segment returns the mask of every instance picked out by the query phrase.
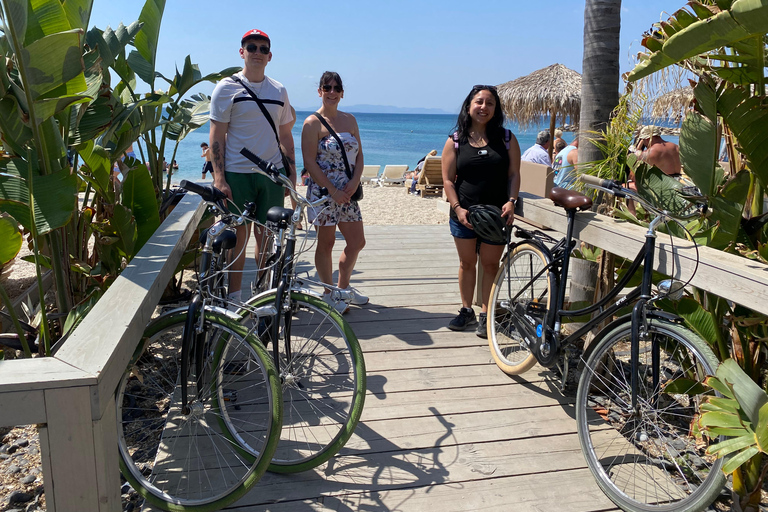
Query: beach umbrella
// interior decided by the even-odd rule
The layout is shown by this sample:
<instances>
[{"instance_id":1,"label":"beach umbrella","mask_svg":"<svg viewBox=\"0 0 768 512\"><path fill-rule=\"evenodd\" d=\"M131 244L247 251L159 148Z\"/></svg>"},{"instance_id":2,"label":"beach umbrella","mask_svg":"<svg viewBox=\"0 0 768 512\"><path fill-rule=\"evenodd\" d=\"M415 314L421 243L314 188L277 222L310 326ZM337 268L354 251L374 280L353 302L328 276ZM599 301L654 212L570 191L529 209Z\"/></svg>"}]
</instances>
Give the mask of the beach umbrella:
<instances>
[{"instance_id":1,"label":"beach umbrella","mask_svg":"<svg viewBox=\"0 0 768 512\"><path fill-rule=\"evenodd\" d=\"M679 123L694 98L693 89L691 86L685 86L666 93L658 97L653 103L651 115L653 118L669 120Z\"/></svg>"},{"instance_id":2,"label":"beach umbrella","mask_svg":"<svg viewBox=\"0 0 768 512\"><path fill-rule=\"evenodd\" d=\"M555 122L558 115L564 124L566 117L570 117L571 124L578 124L580 112L581 92L581 75L561 64L554 64L545 68L535 71L530 74L502 84L497 87L504 111L508 118L523 128L536 122L546 115L550 115L550 134L554 135ZM549 151L551 157L552 151L552 144Z\"/></svg>"}]
</instances>

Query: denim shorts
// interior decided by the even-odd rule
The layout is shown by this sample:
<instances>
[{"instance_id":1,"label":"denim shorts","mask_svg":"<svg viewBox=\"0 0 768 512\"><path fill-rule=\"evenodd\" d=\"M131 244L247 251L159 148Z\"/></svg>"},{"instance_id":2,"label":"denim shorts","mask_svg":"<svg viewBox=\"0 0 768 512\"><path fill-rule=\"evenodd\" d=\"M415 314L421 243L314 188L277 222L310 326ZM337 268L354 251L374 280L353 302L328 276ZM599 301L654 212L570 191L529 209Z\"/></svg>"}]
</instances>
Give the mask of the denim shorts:
<instances>
[{"instance_id":1,"label":"denim shorts","mask_svg":"<svg viewBox=\"0 0 768 512\"><path fill-rule=\"evenodd\" d=\"M491 245L505 245L505 242L497 243L490 242L478 236L476 232L462 224L457 220L450 218L449 223L451 235L456 238L465 239L478 239L480 243L485 243Z\"/></svg>"}]
</instances>

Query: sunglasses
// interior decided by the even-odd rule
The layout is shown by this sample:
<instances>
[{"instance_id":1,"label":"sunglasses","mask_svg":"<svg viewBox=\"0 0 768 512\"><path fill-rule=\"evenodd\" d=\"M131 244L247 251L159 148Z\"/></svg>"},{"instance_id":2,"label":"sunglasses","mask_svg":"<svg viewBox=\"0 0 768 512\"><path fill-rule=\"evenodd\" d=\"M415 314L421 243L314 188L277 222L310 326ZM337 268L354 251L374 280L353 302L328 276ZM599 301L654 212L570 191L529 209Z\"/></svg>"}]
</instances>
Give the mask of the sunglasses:
<instances>
[{"instance_id":1,"label":"sunglasses","mask_svg":"<svg viewBox=\"0 0 768 512\"><path fill-rule=\"evenodd\" d=\"M331 85L326 84L321 86L322 91L325 92L329 92L332 90L337 93L341 93L344 91L343 90L342 86L338 85L331 86Z\"/></svg>"},{"instance_id":2,"label":"sunglasses","mask_svg":"<svg viewBox=\"0 0 768 512\"><path fill-rule=\"evenodd\" d=\"M267 56L270 52L270 47L265 45L258 45L251 43L243 47L250 53L254 53L257 51Z\"/></svg>"},{"instance_id":3,"label":"sunglasses","mask_svg":"<svg viewBox=\"0 0 768 512\"><path fill-rule=\"evenodd\" d=\"M495 91L497 90L496 86L490 85L485 85L479 84L473 86L473 90L483 90L485 89Z\"/></svg>"}]
</instances>

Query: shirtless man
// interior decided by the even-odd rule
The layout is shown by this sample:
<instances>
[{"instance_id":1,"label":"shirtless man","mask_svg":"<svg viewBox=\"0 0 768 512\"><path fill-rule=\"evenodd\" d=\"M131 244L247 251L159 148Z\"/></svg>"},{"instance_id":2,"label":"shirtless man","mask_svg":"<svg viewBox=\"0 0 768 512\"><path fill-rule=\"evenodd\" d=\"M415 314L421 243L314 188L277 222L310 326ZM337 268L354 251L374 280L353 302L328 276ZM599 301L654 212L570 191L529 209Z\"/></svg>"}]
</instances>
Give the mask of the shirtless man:
<instances>
[{"instance_id":1,"label":"shirtless man","mask_svg":"<svg viewBox=\"0 0 768 512\"><path fill-rule=\"evenodd\" d=\"M207 143L203 142L201 145L202 152L201 157L205 159L202 170L202 175L201 179L206 179L206 173L210 172L212 178L213 176L213 165L211 161L211 156L209 146Z\"/></svg>"},{"instance_id":2,"label":"shirtless man","mask_svg":"<svg viewBox=\"0 0 768 512\"><path fill-rule=\"evenodd\" d=\"M659 127L653 126L644 126L640 132L639 139L635 153L638 159L656 167L666 174L672 177L680 177L681 173L681 166L678 146L672 142L664 141L660 136L660 131Z\"/></svg>"}]
</instances>

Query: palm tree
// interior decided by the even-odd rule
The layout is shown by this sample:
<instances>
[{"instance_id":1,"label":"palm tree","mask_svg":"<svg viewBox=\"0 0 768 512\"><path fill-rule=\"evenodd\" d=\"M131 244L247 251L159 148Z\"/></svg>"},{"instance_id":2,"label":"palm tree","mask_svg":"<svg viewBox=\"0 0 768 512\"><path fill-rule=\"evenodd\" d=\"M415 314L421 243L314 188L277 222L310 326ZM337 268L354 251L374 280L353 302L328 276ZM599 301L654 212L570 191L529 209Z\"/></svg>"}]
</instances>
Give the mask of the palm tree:
<instances>
[{"instance_id":1,"label":"palm tree","mask_svg":"<svg viewBox=\"0 0 768 512\"><path fill-rule=\"evenodd\" d=\"M591 137L589 133L605 129L609 121L610 115L619 102L619 44L621 0L586 0L584 15L583 58L580 126L578 160L583 163L603 159L601 151L587 140Z\"/></svg>"}]
</instances>

